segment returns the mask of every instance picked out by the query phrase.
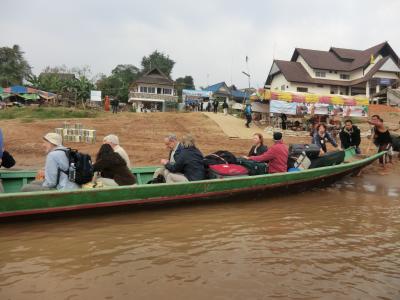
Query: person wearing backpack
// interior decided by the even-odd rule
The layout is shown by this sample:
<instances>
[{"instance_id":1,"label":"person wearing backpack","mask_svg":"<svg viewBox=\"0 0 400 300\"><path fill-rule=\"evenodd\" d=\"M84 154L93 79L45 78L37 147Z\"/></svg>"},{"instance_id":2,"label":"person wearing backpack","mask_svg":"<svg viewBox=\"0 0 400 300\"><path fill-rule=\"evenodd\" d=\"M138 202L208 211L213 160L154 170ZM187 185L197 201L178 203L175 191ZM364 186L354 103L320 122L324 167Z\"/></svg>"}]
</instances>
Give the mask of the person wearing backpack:
<instances>
[{"instance_id":1,"label":"person wearing backpack","mask_svg":"<svg viewBox=\"0 0 400 300\"><path fill-rule=\"evenodd\" d=\"M62 136L56 133L47 133L43 138L43 148L47 154L45 166L43 170L39 170L35 180L30 183L23 186L20 192L46 191L55 189L60 190L80 189L80 186L74 182L70 181L67 172L70 167L69 159L65 151L69 150L62 145Z\"/></svg>"},{"instance_id":2,"label":"person wearing backpack","mask_svg":"<svg viewBox=\"0 0 400 300\"><path fill-rule=\"evenodd\" d=\"M250 126L251 121L252 123L252 113L251 104L247 103L245 108L244 113L247 121L245 125L248 129Z\"/></svg>"}]
</instances>

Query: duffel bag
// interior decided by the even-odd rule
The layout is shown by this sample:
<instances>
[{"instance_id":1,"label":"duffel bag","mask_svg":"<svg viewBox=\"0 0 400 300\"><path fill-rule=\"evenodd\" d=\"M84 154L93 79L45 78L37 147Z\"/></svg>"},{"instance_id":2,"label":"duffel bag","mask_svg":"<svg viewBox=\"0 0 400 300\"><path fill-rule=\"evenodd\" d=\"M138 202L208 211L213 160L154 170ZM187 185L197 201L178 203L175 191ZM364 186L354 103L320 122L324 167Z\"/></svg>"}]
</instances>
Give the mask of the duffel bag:
<instances>
[{"instance_id":1,"label":"duffel bag","mask_svg":"<svg viewBox=\"0 0 400 300\"><path fill-rule=\"evenodd\" d=\"M305 152L305 153L309 159L313 159L318 157L320 152L320 149L318 145L314 144L290 144L289 147L289 156L293 156L298 157L301 153Z\"/></svg>"},{"instance_id":2,"label":"duffel bag","mask_svg":"<svg viewBox=\"0 0 400 300\"><path fill-rule=\"evenodd\" d=\"M243 158L237 158L237 162L238 164L243 166L248 170L248 174L251 176L264 174L268 173L268 168L266 163L258 162L251 160Z\"/></svg>"},{"instance_id":3,"label":"duffel bag","mask_svg":"<svg viewBox=\"0 0 400 300\"><path fill-rule=\"evenodd\" d=\"M236 158L231 152L223 150L222 150L215 152L204 157L204 165L208 167L209 165L224 164L236 164Z\"/></svg>"},{"instance_id":4,"label":"duffel bag","mask_svg":"<svg viewBox=\"0 0 400 300\"><path fill-rule=\"evenodd\" d=\"M331 151L333 152L328 152L321 156L317 158L311 160L311 164L309 168L311 169L315 168L322 167L330 166L339 164L343 162L345 157L345 151Z\"/></svg>"},{"instance_id":5,"label":"duffel bag","mask_svg":"<svg viewBox=\"0 0 400 300\"><path fill-rule=\"evenodd\" d=\"M240 165L232 164L220 164L216 165L210 165L209 168L209 177L210 179L223 178L230 178L238 176L247 176L248 174L248 170L244 167Z\"/></svg>"}]
</instances>

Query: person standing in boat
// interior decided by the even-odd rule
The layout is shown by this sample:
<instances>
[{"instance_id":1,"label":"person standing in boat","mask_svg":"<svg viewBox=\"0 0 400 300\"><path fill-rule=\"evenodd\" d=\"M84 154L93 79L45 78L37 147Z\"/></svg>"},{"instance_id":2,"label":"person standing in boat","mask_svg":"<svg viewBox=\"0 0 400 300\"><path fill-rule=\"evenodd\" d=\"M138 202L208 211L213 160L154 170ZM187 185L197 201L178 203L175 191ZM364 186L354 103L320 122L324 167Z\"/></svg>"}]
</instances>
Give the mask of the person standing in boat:
<instances>
[{"instance_id":1,"label":"person standing in boat","mask_svg":"<svg viewBox=\"0 0 400 300\"><path fill-rule=\"evenodd\" d=\"M274 145L272 146L265 152L260 155L254 156L245 157L245 158L259 162L268 162L268 174L276 173L287 172L288 152L288 147L283 143L282 136L282 132L274 132L273 135Z\"/></svg>"},{"instance_id":2,"label":"person standing in boat","mask_svg":"<svg viewBox=\"0 0 400 300\"><path fill-rule=\"evenodd\" d=\"M67 190L80 188L80 186L69 180L68 175L61 170L68 171L69 167L69 160L65 152L68 149L62 145L62 136L56 133L47 133L43 138L43 147L47 155L44 170L39 170L37 174L36 179L29 184L24 185L20 191L24 192L45 191L57 189L58 190Z\"/></svg>"},{"instance_id":3,"label":"person standing in boat","mask_svg":"<svg viewBox=\"0 0 400 300\"><path fill-rule=\"evenodd\" d=\"M107 144L103 144L100 149L96 157L96 161L93 166L95 172L99 172L100 176L95 179L97 183L101 182L103 186L115 186L132 185L136 183L136 178L128 168L126 162L119 154L120 153L115 152L111 145Z\"/></svg>"},{"instance_id":4,"label":"person standing in boat","mask_svg":"<svg viewBox=\"0 0 400 300\"><path fill-rule=\"evenodd\" d=\"M183 146L178 140L175 134L170 134L164 138L164 142L166 147L169 151L169 155L168 159L162 159L160 163L164 165L163 161L164 162L169 161L167 162L173 164L175 163L183 148ZM158 168L153 175L153 183L158 183L165 182L166 175L166 169L163 165L163 167Z\"/></svg>"},{"instance_id":5,"label":"person standing in boat","mask_svg":"<svg viewBox=\"0 0 400 300\"><path fill-rule=\"evenodd\" d=\"M351 120L345 120L345 125L341 130L339 134L340 139L341 143L341 148L346 149L354 146L357 154L361 153L360 147L359 146L361 142L360 130L357 126L353 124Z\"/></svg>"},{"instance_id":6,"label":"person standing in boat","mask_svg":"<svg viewBox=\"0 0 400 300\"><path fill-rule=\"evenodd\" d=\"M201 180L205 179L205 169L203 159L204 159L203 155L200 151L195 145L195 139L189 134L187 134L182 137L182 142L183 148L181 151L174 164L165 159L160 162L166 167L166 183L181 182L194 181Z\"/></svg>"},{"instance_id":7,"label":"person standing in boat","mask_svg":"<svg viewBox=\"0 0 400 300\"><path fill-rule=\"evenodd\" d=\"M263 135L259 133L255 133L253 136L253 145L250 150L248 156L257 156L262 154L268 150L267 146L263 144L265 143L264 142Z\"/></svg>"},{"instance_id":8,"label":"person standing in boat","mask_svg":"<svg viewBox=\"0 0 400 300\"><path fill-rule=\"evenodd\" d=\"M115 134L111 134L104 137L103 142L103 144L108 144L112 147L114 151L120 155L125 161L127 165L128 168L131 169L131 163L129 157L127 153L120 145L118 136L114 135Z\"/></svg>"},{"instance_id":9,"label":"person standing in boat","mask_svg":"<svg viewBox=\"0 0 400 300\"><path fill-rule=\"evenodd\" d=\"M315 144L319 146L322 155L323 154L327 152L327 145L326 147L327 142L331 143L335 148L339 148L336 142L328 132L326 132L326 126L322 123L317 126L316 131L313 135L311 141L312 144Z\"/></svg>"}]
</instances>

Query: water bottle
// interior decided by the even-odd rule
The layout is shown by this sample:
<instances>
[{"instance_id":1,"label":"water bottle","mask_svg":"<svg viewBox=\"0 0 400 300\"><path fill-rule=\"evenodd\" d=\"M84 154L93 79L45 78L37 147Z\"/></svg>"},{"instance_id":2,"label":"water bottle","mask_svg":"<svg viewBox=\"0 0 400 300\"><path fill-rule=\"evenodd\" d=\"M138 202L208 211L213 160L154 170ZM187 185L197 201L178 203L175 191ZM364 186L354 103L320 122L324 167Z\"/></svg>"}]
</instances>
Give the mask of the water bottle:
<instances>
[{"instance_id":1,"label":"water bottle","mask_svg":"<svg viewBox=\"0 0 400 300\"><path fill-rule=\"evenodd\" d=\"M69 181L74 182L75 182L76 172L76 168L74 163L71 163L69 169L68 177Z\"/></svg>"}]
</instances>

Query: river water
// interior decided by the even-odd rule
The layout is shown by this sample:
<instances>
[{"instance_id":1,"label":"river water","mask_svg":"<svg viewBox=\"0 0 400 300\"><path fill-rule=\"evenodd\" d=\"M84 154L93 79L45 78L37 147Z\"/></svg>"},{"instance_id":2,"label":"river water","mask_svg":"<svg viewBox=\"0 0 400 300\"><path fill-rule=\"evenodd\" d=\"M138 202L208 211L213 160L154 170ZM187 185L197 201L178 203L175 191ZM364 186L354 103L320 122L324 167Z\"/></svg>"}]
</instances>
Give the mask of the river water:
<instances>
[{"instance_id":1,"label":"river water","mask_svg":"<svg viewBox=\"0 0 400 300\"><path fill-rule=\"evenodd\" d=\"M183 205L173 207L138 209L109 214L78 216L4 224L0 224L0 299L400 299L400 188L398 178L366 175L359 178L347 178L330 187L304 193L265 199L245 199L241 201Z\"/></svg>"}]
</instances>

